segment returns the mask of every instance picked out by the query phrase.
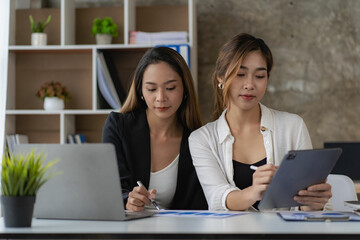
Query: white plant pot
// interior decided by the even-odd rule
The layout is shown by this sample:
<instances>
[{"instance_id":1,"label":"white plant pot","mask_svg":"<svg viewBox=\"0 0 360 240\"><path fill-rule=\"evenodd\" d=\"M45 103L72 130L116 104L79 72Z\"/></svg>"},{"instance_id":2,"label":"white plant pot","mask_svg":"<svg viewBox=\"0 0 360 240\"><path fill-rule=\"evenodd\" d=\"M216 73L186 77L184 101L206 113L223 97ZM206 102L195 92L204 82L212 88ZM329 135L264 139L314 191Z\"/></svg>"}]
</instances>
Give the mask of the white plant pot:
<instances>
[{"instance_id":1,"label":"white plant pot","mask_svg":"<svg viewBox=\"0 0 360 240\"><path fill-rule=\"evenodd\" d=\"M96 34L96 43L99 44L111 44L112 40L112 35L110 34Z\"/></svg>"},{"instance_id":2,"label":"white plant pot","mask_svg":"<svg viewBox=\"0 0 360 240\"><path fill-rule=\"evenodd\" d=\"M31 44L34 46L43 46L47 45L47 34L45 33L32 33L31 38Z\"/></svg>"},{"instance_id":3,"label":"white plant pot","mask_svg":"<svg viewBox=\"0 0 360 240\"><path fill-rule=\"evenodd\" d=\"M63 110L64 108L64 100L57 97L46 97L44 100L44 109L47 110L51 111L54 110Z\"/></svg>"}]
</instances>

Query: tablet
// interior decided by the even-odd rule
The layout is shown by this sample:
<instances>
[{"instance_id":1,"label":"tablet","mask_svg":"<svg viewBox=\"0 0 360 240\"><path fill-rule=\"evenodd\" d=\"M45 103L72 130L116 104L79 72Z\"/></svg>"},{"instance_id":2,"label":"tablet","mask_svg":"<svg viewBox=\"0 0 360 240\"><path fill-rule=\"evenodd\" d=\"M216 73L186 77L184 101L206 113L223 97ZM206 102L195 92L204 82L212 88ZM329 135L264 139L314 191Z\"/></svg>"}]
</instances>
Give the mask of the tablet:
<instances>
[{"instance_id":1,"label":"tablet","mask_svg":"<svg viewBox=\"0 0 360 240\"><path fill-rule=\"evenodd\" d=\"M301 205L292 198L300 191L312 185L324 182L327 177L335 165L342 152L340 148L327 149L299 150L289 151L284 157L279 167L265 192L263 197L258 206L259 210L263 210L277 208L286 208Z\"/></svg>"}]
</instances>

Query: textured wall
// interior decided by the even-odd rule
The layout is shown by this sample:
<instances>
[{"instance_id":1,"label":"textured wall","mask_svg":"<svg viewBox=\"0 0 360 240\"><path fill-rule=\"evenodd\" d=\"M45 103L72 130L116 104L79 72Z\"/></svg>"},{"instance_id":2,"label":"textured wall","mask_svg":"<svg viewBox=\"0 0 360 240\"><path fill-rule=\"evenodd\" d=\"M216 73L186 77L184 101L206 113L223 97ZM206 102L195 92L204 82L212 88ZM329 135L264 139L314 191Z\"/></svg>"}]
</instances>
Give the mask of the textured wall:
<instances>
[{"instance_id":1,"label":"textured wall","mask_svg":"<svg viewBox=\"0 0 360 240\"><path fill-rule=\"evenodd\" d=\"M298 114L303 117L308 127L315 148L323 147L323 141L360 141L360 4L359 0L255 0L198 0L197 4L198 32L199 93L200 105L205 122L212 120L213 100L213 92L210 78L212 73L219 49L230 37L241 32L246 32L264 39L272 51L274 58L274 66L269 83L268 91L262 102L269 107Z\"/></svg>"}]
</instances>

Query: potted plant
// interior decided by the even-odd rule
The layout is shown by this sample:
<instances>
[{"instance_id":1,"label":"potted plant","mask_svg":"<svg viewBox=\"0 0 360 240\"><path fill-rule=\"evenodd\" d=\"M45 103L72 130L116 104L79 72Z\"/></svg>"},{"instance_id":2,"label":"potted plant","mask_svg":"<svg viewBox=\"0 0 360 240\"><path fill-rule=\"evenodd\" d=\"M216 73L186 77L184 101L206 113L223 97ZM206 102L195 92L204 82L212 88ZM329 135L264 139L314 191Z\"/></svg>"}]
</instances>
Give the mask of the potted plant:
<instances>
[{"instance_id":1,"label":"potted plant","mask_svg":"<svg viewBox=\"0 0 360 240\"><path fill-rule=\"evenodd\" d=\"M60 110L64 109L64 101L66 101L67 102L70 98L70 94L66 87L63 87L60 82L56 82L52 81L53 82L47 82L37 91L36 96L40 98L40 99L44 101L44 109L47 110Z\"/></svg>"},{"instance_id":2,"label":"potted plant","mask_svg":"<svg viewBox=\"0 0 360 240\"><path fill-rule=\"evenodd\" d=\"M51 20L52 16L50 14L47 19L44 23L41 21L37 22L37 24L35 24L34 20L32 16L33 15L29 15L30 25L32 33L31 38L31 44L37 46L47 45L47 35L44 31L46 27L49 23Z\"/></svg>"},{"instance_id":3,"label":"potted plant","mask_svg":"<svg viewBox=\"0 0 360 240\"><path fill-rule=\"evenodd\" d=\"M37 192L42 185L56 174L50 174L48 170L57 162L55 161L51 161L44 165L45 156L41 153L35 155L34 150L27 154L20 154L14 155L10 153L6 153L3 157L1 175L1 201L3 209L5 227L30 227L32 218L34 205Z\"/></svg>"},{"instance_id":4,"label":"potted plant","mask_svg":"<svg viewBox=\"0 0 360 240\"><path fill-rule=\"evenodd\" d=\"M94 19L92 30L92 34L96 37L96 40L97 44L111 44L112 38L113 37L117 37L118 35L118 26L116 25L111 17L104 17L103 19L97 18Z\"/></svg>"}]
</instances>

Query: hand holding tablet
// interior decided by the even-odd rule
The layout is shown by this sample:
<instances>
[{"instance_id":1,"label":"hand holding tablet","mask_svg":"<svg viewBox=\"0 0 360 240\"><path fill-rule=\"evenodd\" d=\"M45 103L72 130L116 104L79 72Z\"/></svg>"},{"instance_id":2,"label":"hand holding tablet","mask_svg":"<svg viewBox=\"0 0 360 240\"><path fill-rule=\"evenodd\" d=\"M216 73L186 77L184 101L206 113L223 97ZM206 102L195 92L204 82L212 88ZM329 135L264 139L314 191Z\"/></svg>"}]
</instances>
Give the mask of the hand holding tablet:
<instances>
[{"instance_id":1,"label":"hand holding tablet","mask_svg":"<svg viewBox=\"0 0 360 240\"><path fill-rule=\"evenodd\" d=\"M306 189L310 186L318 184L324 183L328 175L331 171L339 157L342 150L337 148L332 149L326 149L304 150L290 151L284 156L283 160L264 194L262 199L259 204L259 209L262 210L277 208L285 208L303 205L294 200L294 196L298 194L302 190Z\"/></svg>"}]
</instances>

